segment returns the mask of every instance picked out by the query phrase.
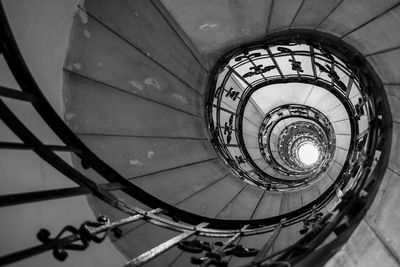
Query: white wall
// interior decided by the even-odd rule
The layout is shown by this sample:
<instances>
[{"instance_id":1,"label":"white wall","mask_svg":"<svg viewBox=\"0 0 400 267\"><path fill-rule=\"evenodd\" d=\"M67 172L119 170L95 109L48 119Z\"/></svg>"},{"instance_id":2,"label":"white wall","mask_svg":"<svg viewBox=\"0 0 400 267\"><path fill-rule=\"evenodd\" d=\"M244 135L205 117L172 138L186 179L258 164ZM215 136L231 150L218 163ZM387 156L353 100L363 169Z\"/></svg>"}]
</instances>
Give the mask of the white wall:
<instances>
[{"instance_id":1,"label":"white wall","mask_svg":"<svg viewBox=\"0 0 400 267\"><path fill-rule=\"evenodd\" d=\"M77 0L8 0L2 1L17 42L27 63L37 82L50 102L61 116L63 113L62 82L63 74L62 70L73 16L76 11ZM47 201L37 203L0 208L0 256L8 253L38 244L35 235L40 228L48 228L54 236L65 225L70 224L78 227L85 220L94 220L94 215L87 203L86 198L82 196L66 199ZM28 151L0 150L0 194L6 194L75 186L75 184L63 176L33 153ZM85 252L69 252L70 255L63 264L57 261L50 252L17 263L12 266L120 266L125 260L108 239L102 244L92 244ZM42 141L53 144L59 143L58 138L51 133L29 105L15 101L7 101L11 108L25 120L31 129L42 137ZM18 88L7 67L2 56L0 62L0 84L7 87ZM16 137L0 121L0 141L19 141ZM69 154L61 155L70 161Z\"/></svg>"}]
</instances>

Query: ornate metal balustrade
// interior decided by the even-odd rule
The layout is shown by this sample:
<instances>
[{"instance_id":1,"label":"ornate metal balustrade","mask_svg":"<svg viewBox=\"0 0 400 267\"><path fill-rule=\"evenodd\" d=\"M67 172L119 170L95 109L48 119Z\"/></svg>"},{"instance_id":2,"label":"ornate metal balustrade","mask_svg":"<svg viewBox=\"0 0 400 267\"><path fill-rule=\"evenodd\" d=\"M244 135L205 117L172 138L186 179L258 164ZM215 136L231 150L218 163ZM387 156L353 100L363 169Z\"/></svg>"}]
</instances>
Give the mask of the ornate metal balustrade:
<instances>
[{"instance_id":1,"label":"ornate metal balustrade","mask_svg":"<svg viewBox=\"0 0 400 267\"><path fill-rule=\"evenodd\" d=\"M262 127L247 117L245 109L251 102L251 95L258 90L268 90L268 85L278 84L301 83L311 84L331 92L340 102L347 111L351 127L351 136L357 136L360 118L370 121L370 114L364 110L366 105L370 105L369 93L366 86L360 84L359 68L353 64L351 58L344 56L352 51L334 51L325 40L315 40L309 35L295 34L286 36L281 35L255 44L251 44L228 53L220 62L215 72L215 77L210 86L208 108L209 128L213 143L222 157L243 180L263 188L274 188L281 191L293 190L293 186L289 186L273 174L264 172L254 161L247 150L243 135L243 119L249 120L256 127ZM272 159L271 166L280 172L289 173ZM294 110L292 116L300 115ZM354 147L351 143L349 151ZM293 171L290 175L296 175Z\"/></svg>"},{"instance_id":2,"label":"ornate metal balustrade","mask_svg":"<svg viewBox=\"0 0 400 267\"><path fill-rule=\"evenodd\" d=\"M209 128L213 143L224 160L245 180L267 190L288 190L288 187L284 187L271 176L262 172L254 162L247 151L243 137L243 121L246 116L245 107L251 100L252 93L273 84L298 82L311 84L325 89L332 93L346 110L349 118L352 136L347 157L341 172L335 182L327 191L334 190L341 200L343 192L354 199L345 198L347 204L338 206L337 210L321 219L321 214L314 210L320 216L310 226L323 232L319 237L314 231L300 242L301 246L294 245L290 250L297 251L300 259L302 246L314 238L322 241L340 220L347 217L344 205L357 202L361 195L366 193L366 189L360 189L359 185L369 183L361 179L366 179L375 186L374 190L368 187L368 200L364 203L370 203L379 182L379 176L376 172L371 175L368 165L377 166L372 160L374 154L380 156L384 142L390 136L390 132L382 130L389 125L390 117L387 108L383 105L384 99L381 81L359 52L328 35L302 30L292 30L276 33L265 40L246 45L228 53L218 63L214 73L215 80L211 80L208 106ZM288 61L291 65L291 71L285 73L281 66L288 65ZM359 126L360 120L367 120L368 128ZM260 134L259 137L260 151L265 148ZM333 151L328 149L327 157L333 157ZM289 256L289 252L279 258L283 259ZM359 218L366 208L354 217ZM383 165L387 158L385 157L380 159ZM381 123L384 116L385 127ZM359 134L359 127L363 128ZM326 226L328 221L331 226ZM326 228L330 230L320 230Z\"/></svg>"},{"instance_id":3,"label":"ornate metal balustrade","mask_svg":"<svg viewBox=\"0 0 400 267\"><path fill-rule=\"evenodd\" d=\"M261 153L264 159L272 168L281 173L291 178L287 180L278 179L277 181L281 183L295 183L297 189L302 186L300 185L308 186L314 179L319 177L329 166L333 158L336 146L335 145L335 132L331 123L323 114L314 108L302 105L292 104L288 105L280 106L270 111L264 118L261 124L258 136L258 142ZM307 127L311 127L313 128L312 132L320 136L320 144L323 156L318 167L311 166L313 172L309 173L310 170L303 166L301 168L302 170L295 169L296 165L289 168L281 165L274 156L273 149L271 146L272 138L272 133L279 123L280 123L289 118L294 118L305 121L305 122L292 123L290 127L299 127L303 124L307 121ZM288 129L284 129L281 134L277 142L275 150L277 150L277 147L282 147L282 140L286 135L285 131ZM278 151L282 159L285 161L285 156L282 149ZM287 166L291 164L287 161L286 161ZM303 174L309 174L305 176L305 178ZM291 147L290 145L286 147Z\"/></svg>"},{"instance_id":4,"label":"ornate metal balustrade","mask_svg":"<svg viewBox=\"0 0 400 267\"><path fill-rule=\"evenodd\" d=\"M254 220L226 220L210 218L184 211L168 204L149 194L132 184L100 159L79 140L52 108L31 75L19 51L9 26L3 9L0 4L0 51L7 63L21 90L0 86L0 119L20 138L20 142L1 142L0 147L4 149L31 150L69 179L79 186L67 188L6 195L0 196L1 206L17 205L53 199L61 199L73 196L91 194L125 213L127 217L118 221L111 222L105 215L99 217L97 221L85 221L78 227L67 225L58 234L52 235L47 229L40 229L37 234L38 245L0 257L0 265L6 265L51 250L56 259L61 261L66 260L69 250L85 250L91 242L100 243L111 233L118 239L123 233L120 227L139 220L176 231L178 235L128 262L124 266L141 266L174 246L178 246L184 251L199 253L205 252L205 257L193 258L192 262L201 266L224 265L227 255L253 257L246 266L267 266L277 261L296 262L310 254L329 235L339 229L343 233L357 223L352 219L360 215L354 205L361 208L362 213L379 184L378 172L382 164L377 164L378 169L372 171L371 164L374 158L387 146L385 129L378 116L383 114L383 110L376 110L376 104L374 99L364 101L357 106L360 110L366 108L370 118L374 118L366 132L358 136L348 172L334 186L342 188L346 193L342 200L333 211L315 221L315 214L329 203L336 194L335 190L328 190L318 199L299 209L281 216ZM45 145L7 105L4 98L20 101L30 104L48 126L62 140L63 145ZM299 242L283 250L271 254L271 248L282 228L306 220L312 227ZM57 155L58 151L73 153L81 159L82 166L86 169L91 169L106 179L109 183L99 184L91 180ZM234 242L242 236L257 235L272 231L272 236L261 249L246 248ZM127 204L113 195L113 190L122 190L130 196L137 199L153 209L147 211ZM234 116L223 126L219 125L217 130L221 132L226 130L224 142L229 143L228 138L238 129L233 127L238 113L227 113ZM225 242L216 242L212 244L186 240L192 236L203 236L219 238L231 238ZM304 72L295 54L290 54L297 79ZM331 83L345 93L351 89L345 91L333 74L332 67L328 71L331 76ZM242 96L231 90L224 90L224 95L228 96L234 101ZM265 73L273 67L259 68L255 66L253 72ZM346 189L349 179L354 183ZM383 153L380 160L384 159L388 156ZM249 59L252 54L242 54ZM244 159L235 158L238 162ZM275 53L268 50L268 54ZM224 110L218 106L219 111Z\"/></svg>"}]
</instances>

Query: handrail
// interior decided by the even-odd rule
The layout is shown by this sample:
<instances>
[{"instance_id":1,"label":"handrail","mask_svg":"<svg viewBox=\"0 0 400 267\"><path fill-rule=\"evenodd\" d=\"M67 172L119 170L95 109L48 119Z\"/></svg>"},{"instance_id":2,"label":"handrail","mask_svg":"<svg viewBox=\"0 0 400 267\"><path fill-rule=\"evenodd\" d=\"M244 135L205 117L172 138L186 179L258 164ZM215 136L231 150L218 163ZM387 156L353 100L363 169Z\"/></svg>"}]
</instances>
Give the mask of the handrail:
<instances>
[{"instance_id":1,"label":"handrail","mask_svg":"<svg viewBox=\"0 0 400 267\"><path fill-rule=\"evenodd\" d=\"M0 93L2 96L23 101L30 103L55 134L63 141L64 145L60 146L44 145L12 112L3 101L0 101L0 117L16 135L20 138L23 143L2 143L3 148L22 149L31 149L46 161L66 176L78 184L78 188L67 188L59 190L51 190L3 196L3 200L10 201L1 205L5 206L25 203L29 201L37 201L91 193L95 196L131 216L140 215L149 222L160 226L182 231L193 229L190 225L174 222L177 220L194 225L201 223L209 223L208 228L202 228L199 235L228 237L235 235L243 225L249 225L249 229L243 231L243 235L249 235L258 234L270 231L284 218L288 218L286 226L295 223L308 214L308 206L287 214L264 219L246 220L229 220L210 218L184 211L166 203L142 190L125 179L118 173L95 155L68 127L51 106L44 96L26 65L17 45L10 28L2 5L0 5L0 26L1 52L4 56L9 67L20 87L22 92L14 89L1 87ZM82 160L82 166L93 169L111 183L110 184L98 185L64 161L54 151L68 151L77 155ZM174 220L166 219L150 212L145 211L136 207L132 207L117 199L110 192L118 189L151 207L162 210L164 214L170 216ZM1 261L7 261L7 257L1 257ZM39 195L43 196L39 199L35 199Z\"/></svg>"},{"instance_id":2,"label":"handrail","mask_svg":"<svg viewBox=\"0 0 400 267\"><path fill-rule=\"evenodd\" d=\"M1 50L13 75L20 86L24 96L34 96L35 101L30 102L41 117L58 137L64 142L66 147L70 148L74 154L80 158L83 166L91 168L111 183L115 183L120 185L120 189L132 197L152 208L160 208L168 212L170 216L181 221L195 225L204 222L208 223L215 229L239 229L244 225L248 224L252 226L278 224L282 218L295 218L300 216L314 205L315 203L306 206L298 210L286 214L268 218L249 220L231 220L211 218L185 211L167 203L150 194L128 181L91 151L70 129L51 106L44 96L29 70L19 50L8 23L3 7L0 5L0 36L2 41ZM78 182L86 180L85 185L97 196L101 198L109 194L93 183L89 182L83 175L77 173L66 163L59 162L53 166L64 173L67 172L73 177L81 177L76 180ZM107 202L119 209L129 214L136 213L144 215L144 211L137 208L127 208L127 205L116 200L109 196ZM12 127L21 134L27 130L20 124ZM42 150L47 146L38 142L37 145ZM29 145L32 140L26 140ZM45 157L57 158L49 155ZM38 153L37 147L33 149ZM13 123L14 117L9 123Z\"/></svg>"},{"instance_id":3,"label":"handrail","mask_svg":"<svg viewBox=\"0 0 400 267\"><path fill-rule=\"evenodd\" d=\"M217 249L213 250L214 255L226 255L226 249L232 249L231 245L240 236L254 235L274 231L298 222L325 206L334 196L333 187L345 185L347 180L343 177L317 199L299 209L286 214L269 218L249 220L229 220L210 218L182 210L167 203L146 192L128 181L98 157L75 135L58 115L44 96L26 65L14 38L6 17L2 4L0 4L0 51L4 56L13 75L21 88L22 92L10 88L0 87L0 96L29 102L54 133L63 141L64 146L54 146L43 144L7 106L4 102L0 99L0 117L13 132L20 138L23 143L2 143L3 147L19 149L30 149L70 179L77 183L80 187L72 188L66 188L59 197L91 193L98 198L129 215L128 217L116 222L112 222L106 217L99 218L97 222L85 222L78 228L67 226L54 238L50 238L50 233L46 230L39 230L38 237L42 244L19 252L0 257L0 264L7 264L52 249L55 257L60 260L65 260L67 255L66 250L85 250L91 241L98 243L103 241L107 233L112 232L117 237L121 234L117 227L137 220L141 220L182 233L169 242L166 247L162 244L158 248L136 260L129 261L127 265L138 266L186 239L192 235L219 237L231 237L230 241L220 246L225 250ZM95 183L60 158L53 152L62 150L76 154L81 160L84 167L91 168L111 183L102 185ZM115 198L111 192L117 189L121 190L133 197L154 209L147 211L131 206ZM379 124L370 127L370 137L366 145L370 153L375 152L378 142L377 131ZM360 192L369 174L368 165L363 165L367 167L360 170L362 177L354 192ZM19 201L10 201L11 205L22 203L32 200L28 194L19 195ZM54 197L60 192L51 190L45 192L49 195L42 200ZM235 254L245 253L246 249L241 250L235 247ZM168 218L157 215L159 213L166 214ZM5 199L12 199L13 195L8 195ZM289 253L290 248L281 252ZM63 237L66 232L71 235ZM341 210L339 206L339 213L342 217ZM332 231L331 227L324 230ZM349 210L343 207L343 212ZM309 233L306 237L311 238Z\"/></svg>"},{"instance_id":4,"label":"handrail","mask_svg":"<svg viewBox=\"0 0 400 267\"><path fill-rule=\"evenodd\" d=\"M289 31L288 35L281 34L279 37L266 40L261 40L229 52L222 57L214 69L209 92L208 107L207 114L210 134L213 143L217 148L222 159L244 179L264 189L273 185L275 191L288 191L299 189L298 185L294 188L286 181L263 171L254 161L247 150L243 137L243 122L245 115L245 108L251 96L255 91L272 84L278 84L299 82L319 86L329 91L337 97L348 113L351 129L351 134L354 136L358 134L357 116L354 105L347 96L353 83L360 91L358 77L351 73L359 71L355 68L346 66L345 61L335 60L330 53L324 50L321 44L309 39L308 33L302 34L293 34ZM298 65L292 65L292 70L298 74L283 73L280 66L274 58L287 57ZM302 71L301 61L295 61L295 56L306 56L312 59L313 75ZM230 75L238 78L246 88L225 88ZM349 77L350 87L346 87L334 69L338 69ZM310 46L310 51L292 50L286 47L298 44L303 44ZM239 74L237 69L245 64L251 65L250 72L244 74L245 69L241 69ZM228 114L229 118L224 127L220 113ZM263 66L263 59L270 59L275 63L270 66ZM235 146L240 150L240 154L227 150L231 146ZM316 67L330 78L328 79L316 73ZM335 65L335 67L324 67L320 63ZM279 75L269 74L274 69L278 70ZM252 81L245 80L247 77L259 77ZM242 167L243 163L246 168L250 167L252 171L245 171ZM229 144L231 139L235 139L237 144L233 145ZM223 69L227 71L223 74L223 80L219 76ZM353 150L353 143L352 138L349 151ZM221 106L223 100L229 109ZM272 47L279 52L271 52ZM319 48L319 52L315 51L314 46ZM216 121L212 116L216 112Z\"/></svg>"}]
</instances>

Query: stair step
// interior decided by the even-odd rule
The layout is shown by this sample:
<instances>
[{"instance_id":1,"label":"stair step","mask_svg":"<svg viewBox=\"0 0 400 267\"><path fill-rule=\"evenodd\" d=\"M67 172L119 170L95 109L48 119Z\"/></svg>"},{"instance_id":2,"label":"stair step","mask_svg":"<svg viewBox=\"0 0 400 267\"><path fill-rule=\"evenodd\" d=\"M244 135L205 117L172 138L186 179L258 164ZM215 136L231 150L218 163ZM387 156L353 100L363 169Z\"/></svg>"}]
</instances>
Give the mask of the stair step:
<instances>
[{"instance_id":1,"label":"stair step","mask_svg":"<svg viewBox=\"0 0 400 267\"><path fill-rule=\"evenodd\" d=\"M277 216L280 214L280 210L283 192L270 191L266 191L256 209L253 216L254 219L259 219Z\"/></svg>"},{"instance_id":2,"label":"stair step","mask_svg":"<svg viewBox=\"0 0 400 267\"><path fill-rule=\"evenodd\" d=\"M78 135L85 144L101 158L127 179L133 178L144 175L161 172L165 170L176 168L216 158L215 150L208 141L184 139L176 139L144 137L105 136L101 135Z\"/></svg>"},{"instance_id":3,"label":"stair step","mask_svg":"<svg viewBox=\"0 0 400 267\"><path fill-rule=\"evenodd\" d=\"M217 158L212 160L203 162L187 166L184 166L169 170L132 179L131 182L148 192L169 203L176 204L204 189L231 173L224 166L223 167Z\"/></svg>"},{"instance_id":4,"label":"stair step","mask_svg":"<svg viewBox=\"0 0 400 267\"><path fill-rule=\"evenodd\" d=\"M118 48L121 49L127 45L142 53L142 63L151 62L174 75L193 89L203 94L203 84L206 73L196 58L183 42L171 25L154 5L150 2L142 3L138 2L118 1L113 4L103 0L99 1L86 1L84 7L87 11L88 15L88 19L86 23L76 23L76 29L80 30L79 34L82 36L82 30L87 35L81 39L100 45L104 46L104 49L108 49L108 44L114 45L119 44ZM108 31L108 35L106 39L101 39L104 35L97 30L92 28L94 24L98 25ZM126 71L140 73L144 71L144 66L134 68L134 62L129 62L131 68ZM153 77L158 74L155 70L159 68L151 68L153 74L146 77ZM105 60L101 61L105 68L110 61ZM105 59L108 55L103 55L100 59ZM97 54L93 49L90 54ZM108 50L108 54L112 57L112 53ZM109 42L110 38L115 42ZM168 54L164 52L168 50Z\"/></svg>"},{"instance_id":5,"label":"stair step","mask_svg":"<svg viewBox=\"0 0 400 267\"><path fill-rule=\"evenodd\" d=\"M326 172L316 183L316 187L317 186L320 193L322 194L325 190L329 188L329 187L333 182Z\"/></svg>"},{"instance_id":6,"label":"stair step","mask_svg":"<svg viewBox=\"0 0 400 267\"><path fill-rule=\"evenodd\" d=\"M67 122L74 131L80 133L109 134L135 136L147 136L199 138L207 138L203 130L202 119L194 115L181 110L141 98L133 94L125 92L103 84L80 77L66 74L64 78L65 80L64 88L65 96L68 101L66 104L66 114Z\"/></svg>"},{"instance_id":7,"label":"stair step","mask_svg":"<svg viewBox=\"0 0 400 267\"><path fill-rule=\"evenodd\" d=\"M213 217L217 216L232 199L244 188L247 184L232 175L229 175L224 178L220 180L212 186L205 189L187 199L183 202L176 207L204 216L209 217Z\"/></svg>"},{"instance_id":8,"label":"stair step","mask_svg":"<svg viewBox=\"0 0 400 267\"><path fill-rule=\"evenodd\" d=\"M284 192L282 197L280 210L280 214L285 214L289 212L293 211L302 207L303 206L302 202L302 198L301 191L293 191L291 192Z\"/></svg>"},{"instance_id":9,"label":"stair step","mask_svg":"<svg viewBox=\"0 0 400 267\"><path fill-rule=\"evenodd\" d=\"M233 199L232 199L218 215L217 218L230 219L240 219L245 220L250 219L261 198L263 194L263 190L259 188L249 185L248 185Z\"/></svg>"},{"instance_id":10,"label":"stair step","mask_svg":"<svg viewBox=\"0 0 400 267\"><path fill-rule=\"evenodd\" d=\"M321 195L316 184L312 184L314 185L309 186L302 190L301 189L302 198L302 202L303 206L307 205L308 204L316 199Z\"/></svg>"}]
</instances>

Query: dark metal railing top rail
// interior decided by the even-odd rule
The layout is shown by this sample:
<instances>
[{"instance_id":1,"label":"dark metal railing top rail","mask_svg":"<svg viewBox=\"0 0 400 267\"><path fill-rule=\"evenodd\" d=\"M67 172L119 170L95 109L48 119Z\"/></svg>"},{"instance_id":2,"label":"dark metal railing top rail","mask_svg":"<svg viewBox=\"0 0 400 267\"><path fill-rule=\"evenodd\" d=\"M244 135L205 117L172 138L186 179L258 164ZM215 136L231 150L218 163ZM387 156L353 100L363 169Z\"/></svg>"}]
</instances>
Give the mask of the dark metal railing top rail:
<instances>
[{"instance_id":1,"label":"dark metal railing top rail","mask_svg":"<svg viewBox=\"0 0 400 267\"><path fill-rule=\"evenodd\" d=\"M170 241L126 264L137 266L148 261L179 242L188 238L193 234L216 237L234 237L238 235L253 235L272 231L282 218L249 221L233 220L220 220L201 216L180 210L163 202L132 184L101 160L80 141L58 115L47 101L28 69L19 51L9 26L3 9L0 4L0 51L7 63L21 90L0 86L0 97L30 103L41 117L64 144L60 145L48 145L43 143L11 110L4 101L0 99L0 118L16 135L22 142L0 142L0 148L5 149L31 150L67 177L77 183L77 187L5 195L0 196L1 206L7 206L87 194L91 194L130 216L126 218L112 223L106 216L100 217L97 222L85 222L78 228L68 225L53 238L47 229L41 229L36 236L42 244L0 257L0 265L8 264L47 251L52 250L55 257L59 260L64 260L68 255L67 250L83 250L87 248L91 241L98 243L103 241L108 232L113 232L116 237L121 236L121 230L117 227L139 220L144 221L182 233ZM61 151L75 153L81 159L82 167L86 169L92 168L111 183L103 184L97 184L76 169L71 166L55 153ZM136 207L129 206L112 195L113 190L120 190L156 209L151 211L145 211ZM292 216L292 220L288 221L288 225L301 219L303 211ZM171 216L172 219L165 218L165 215ZM242 228L247 225L246 229Z\"/></svg>"},{"instance_id":2,"label":"dark metal railing top rail","mask_svg":"<svg viewBox=\"0 0 400 267\"><path fill-rule=\"evenodd\" d=\"M111 223L103 218L98 222L85 222L79 229L67 225L55 238L50 238L50 233L45 230L39 231L38 237L42 244L28 249L0 257L0 265L7 264L48 250L52 250L57 259L65 259L66 255L65 250L82 250L86 248L90 241L101 242L105 236L98 238L99 233L110 231L119 225L143 219L147 222L177 231L186 233L195 230L195 233L201 235L226 237L233 236L239 232L243 235L251 235L271 231L281 218L268 218L264 220L222 220L205 217L181 210L164 202L133 185L100 159L81 142L58 115L48 102L29 71L19 50L10 28L2 5L0 5L0 52L21 89L21 90L0 86L0 97L30 103L48 126L62 141L64 145L52 145L44 144L7 105L4 101L0 98L0 118L20 140L20 142L0 142L0 149L31 150L64 175L75 182L78 186L74 187L4 195L0 196L1 206L7 206L87 194L92 194L112 206L126 213L129 217L118 222ZM111 183L98 184L91 180L57 155L59 151L75 153L81 160L82 167L86 169L90 168L94 170ZM121 190L151 207L155 207L158 213L163 213L163 218L152 211L146 211L139 208L130 206L118 199L111 192L115 190ZM249 229L241 231L242 225L250 225ZM298 213L293 216L292 224L297 219ZM166 219L165 215L169 216L174 219ZM190 236L183 236L182 240ZM67 232L70 236L64 237ZM202 225L197 227L191 225ZM118 234L118 230L114 230Z\"/></svg>"},{"instance_id":3,"label":"dark metal railing top rail","mask_svg":"<svg viewBox=\"0 0 400 267\"><path fill-rule=\"evenodd\" d=\"M0 142L0 148L31 150L67 177L77 183L77 187L41 191L0 196L1 206L6 206L78 195L91 194L127 214L127 218L112 222L105 216L100 216L96 222L86 221L78 228L67 224L54 238L48 230L42 228L37 234L39 245L0 257L0 265L8 264L47 251L52 251L55 258L61 261L65 260L69 250L85 250L91 242L100 243L111 233L117 238L122 235L120 226L140 220L181 233L160 245L127 262L125 266L140 266L176 245L186 251L208 251L205 258L193 259L193 263L208 266L215 264L223 264L223 258L228 255L256 257L248 266L258 266L273 256L278 256L284 253L294 252L297 245L269 255L269 249L283 227L316 217L317 212L328 203L318 200L293 212L280 216L255 220L222 220L205 217L178 209L162 201L133 185L100 159L80 141L57 114L48 102L31 75L19 51L9 26L2 6L0 4L0 50L22 91L1 86L0 91L1 98L7 98L30 103L45 122L62 141L63 145L46 145L26 127L22 120L13 113L4 101L0 99L0 119L20 138L21 142ZM91 168L110 182L106 184L97 184L59 157L57 151L73 152L81 159L83 168ZM233 243L241 236L262 234L267 232L273 232L273 238L261 249L249 249ZM378 122L371 126L367 138L359 138L356 153L364 153L369 159L377 144L376 135L371 135L381 126ZM356 156L349 170L355 170L351 174L358 182L353 189L359 191L369 173L369 161L359 161ZM112 190L120 190L155 209L147 211L130 206L114 197ZM192 235L231 238L225 242L216 242L211 246L205 243L184 243ZM335 192L331 190L322 195L324 199L331 199ZM343 178L339 186L344 187L351 176ZM326 221L335 215L331 214L327 218L320 219ZM331 228L321 228L325 231L331 231ZM338 217L343 211L339 208ZM371 107L371 114L376 111ZM305 235L310 239L310 234Z\"/></svg>"},{"instance_id":4,"label":"dark metal railing top rail","mask_svg":"<svg viewBox=\"0 0 400 267\"><path fill-rule=\"evenodd\" d=\"M66 195L86 194L91 193L110 204L129 214L136 213L145 215L144 211L135 207L130 207L115 198L110 192L118 189L154 209L159 208L169 212L167 213L176 220L194 225L204 222L208 223L215 229L239 229L244 225L264 225L280 223L281 217L252 220L229 220L210 218L182 210L159 199L131 183L92 152L71 130L58 115L48 102L38 86L26 65L17 45L10 28L2 6L0 12L0 29L1 45L0 52L4 57L12 73L20 87L21 91L11 88L0 87L0 96L30 103L43 120L65 145L53 145L43 144L7 106L2 100L0 106L2 111L0 115L2 119L13 132L21 139L21 143L0 142L0 148L15 149L31 149L67 177L71 179L78 184L81 188L67 188L62 191ZM57 156L56 151L65 151L73 153L80 159L84 169L91 168L111 183L100 185L95 183ZM7 199L16 203L24 200L33 199L31 195L22 194L17 196L7 195L0 198ZM48 191L44 193L50 198L60 196L58 191ZM303 212L288 214L294 218ZM154 217L155 220L165 220L160 218ZM7 205L4 201L1 205ZM174 224L172 219L170 224Z\"/></svg>"},{"instance_id":5,"label":"dark metal railing top rail","mask_svg":"<svg viewBox=\"0 0 400 267\"><path fill-rule=\"evenodd\" d=\"M232 237L258 234L273 231L283 218L290 217L284 226L296 223L310 212L306 208L285 215L272 218L253 220L223 220L205 217L178 209L162 201L133 185L100 159L81 142L58 115L48 102L38 86L26 65L13 36L2 6L0 4L0 51L7 63L21 90L0 86L0 97L30 103L43 120L60 139L64 145L54 145L44 144L7 105L4 101L0 98L0 118L17 136L21 142L0 142L0 148L5 149L31 150L68 178L73 180L79 186L66 188L14 194L0 196L1 206L7 206L87 194L91 194L120 210L126 213L129 217L116 222L110 222L104 215L96 222L85 222L78 228L68 225L54 237L50 237L50 232L44 229L38 232L37 237L42 244L0 257L0 265L11 263L52 249L55 257L60 260L65 260L68 250L85 250L91 241L102 242L108 232L113 232L116 237L122 235L118 226L141 220L182 233L171 242L140 258L127 265L140 265L179 242L194 234L215 237ZM106 184L97 184L66 162L55 153L60 151L73 153L81 159L82 167L86 169L91 168L110 182ZM130 206L119 200L111 192L115 190L121 190L156 210L146 211L139 208ZM165 214L173 219L165 218ZM242 227L247 225L246 230Z\"/></svg>"}]
</instances>

